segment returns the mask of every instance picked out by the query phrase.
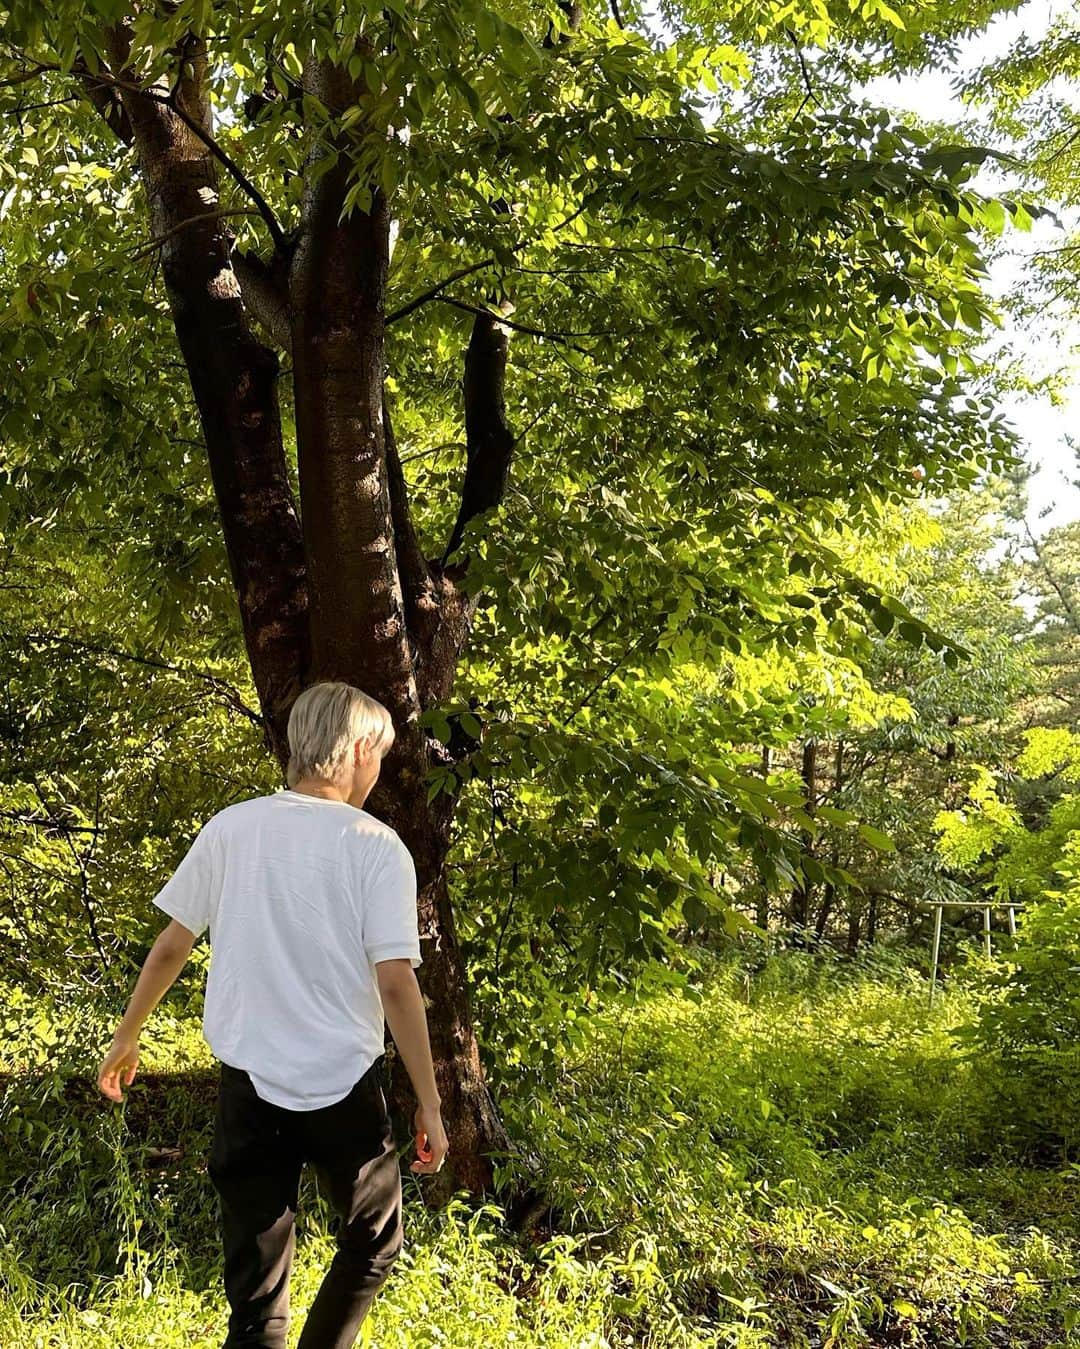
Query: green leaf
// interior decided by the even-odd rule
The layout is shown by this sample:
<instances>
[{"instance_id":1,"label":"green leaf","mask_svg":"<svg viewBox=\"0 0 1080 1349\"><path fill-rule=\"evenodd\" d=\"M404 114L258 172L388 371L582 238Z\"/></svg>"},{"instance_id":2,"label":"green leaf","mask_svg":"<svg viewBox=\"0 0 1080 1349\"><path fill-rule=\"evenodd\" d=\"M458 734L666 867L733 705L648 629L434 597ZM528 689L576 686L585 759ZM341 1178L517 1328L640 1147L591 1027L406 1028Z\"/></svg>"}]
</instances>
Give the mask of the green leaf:
<instances>
[{"instance_id":1,"label":"green leaf","mask_svg":"<svg viewBox=\"0 0 1080 1349\"><path fill-rule=\"evenodd\" d=\"M870 615L874 624L882 634L887 636L891 631L895 621L893 615L882 604L875 604L870 610Z\"/></svg>"},{"instance_id":2,"label":"green leaf","mask_svg":"<svg viewBox=\"0 0 1080 1349\"><path fill-rule=\"evenodd\" d=\"M867 823L859 823L858 830L860 836L873 848L878 851L895 852L895 842L886 834Z\"/></svg>"},{"instance_id":3,"label":"green leaf","mask_svg":"<svg viewBox=\"0 0 1080 1349\"><path fill-rule=\"evenodd\" d=\"M476 25L477 43L481 52L488 53L493 52L498 44L500 21L497 15L487 8L479 8L476 14Z\"/></svg>"}]
</instances>

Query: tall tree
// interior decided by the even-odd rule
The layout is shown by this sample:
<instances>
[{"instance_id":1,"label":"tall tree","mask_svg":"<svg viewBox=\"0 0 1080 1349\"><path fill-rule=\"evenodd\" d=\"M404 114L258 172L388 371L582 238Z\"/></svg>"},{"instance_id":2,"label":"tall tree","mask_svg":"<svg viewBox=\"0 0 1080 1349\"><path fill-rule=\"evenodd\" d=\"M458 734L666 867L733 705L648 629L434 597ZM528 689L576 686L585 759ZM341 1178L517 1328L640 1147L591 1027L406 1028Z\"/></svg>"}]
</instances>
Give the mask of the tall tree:
<instances>
[{"instance_id":1,"label":"tall tree","mask_svg":"<svg viewBox=\"0 0 1080 1349\"><path fill-rule=\"evenodd\" d=\"M499 718L446 708L482 605L490 639L513 642L533 617L578 642L585 685L570 713L588 705L591 684L643 649L656 664L718 648L818 641L819 608L836 628L885 601L820 541L819 524L871 519L880 501L916 491L911 460L938 490L965 484L1008 446L990 399L972 387L968 337L987 321L978 231L1004 217L964 185L979 152L944 146L868 110L815 111L791 81L740 129L738 87L750 68L744 53L719 39L717 16L688 5L666 47L601 7L456 4L273 2L256 8L196 0L154 7L120 1L8 3L0 77L8 126L26 125L27 139L5 139L2 264L12 300L0 340L10 377L0 398L8 485L74 492L73 519L111 514L110 484L135 463L174 479L196 437L204 446L267 747L283 762L289 705L310 680L339 676L366 687L388 705L400 732L371 805L400 832L418 863L425 988L455 1167L445 1181L483 1189L506 1138L484 1083L445 867L457 797L483 741L498 749ZM804 37L893 46L896 11L879 4L851 18L806 17ZM758 821L758 842L779 848L748 788L734 780L726 809ZM751 29L765 45L786 45L784 9L764 7ZM163 296L198 424L163 347ZM511 589L516 613L489 604Z\"/></svg>"}]
</instances>

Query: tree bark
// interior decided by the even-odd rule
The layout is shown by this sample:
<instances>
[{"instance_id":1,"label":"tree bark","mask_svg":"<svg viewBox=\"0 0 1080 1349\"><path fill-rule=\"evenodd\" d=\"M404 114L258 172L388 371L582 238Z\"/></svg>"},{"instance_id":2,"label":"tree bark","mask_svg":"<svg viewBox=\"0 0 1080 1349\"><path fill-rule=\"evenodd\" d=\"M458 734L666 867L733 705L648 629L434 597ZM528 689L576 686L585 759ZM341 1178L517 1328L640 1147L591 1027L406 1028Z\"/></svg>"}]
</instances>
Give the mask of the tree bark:
<instances>
[{"instance_id":1,"label":"tree bark","mask_svg":"<svg viewBox=\"0 0 1080 1349\"><path fill-rule=\"evenodd\" d=\"M419 973L426 1005L435 1071L451 1148L444 1171L424 1184L427 1203L443 1204L459 1186L478 1194L492 1189L492 1150L507 1151L512 1147L484 1077L445 869L452 823L453 801L441 792L429 806L423 792L409 800L399 772L384 783L382 774L366 806L397 830L413 855L418 877L418 902L423 958ZM391 1071L391 1105L402 1138L410 1135L415 1100L402 1062L388 1038L387 1047Z\"/></svg>"},{"instance_id":2,"label":"tree bark","mask_svg":"<svg viewBox=\"0 0 1080 1349\"><path fill-rule=\"evenodd\" d=\"M459 511L445 554L449 556L459 547L465 525L476 516L500 504L507 485L511 455L515 439L507 421L504 386L509 343L509 332L494 316L476 315L465 361L464 396L465 400L467 464ZM502 305L503 313L511 306L506 302Z\"/></svg>"},{"instance_id":3,"label":"tree bark","mask_svg":"<svg viewBox=\"0 0 1080 1349\"><path fill-rule=\"evenodd\" d=\"M370 210L352 210L342 220L350 160L343 143L335 166L317 178L309 172L301 228L290 270L293 377L300 491L311 598L312 679L348 678L367 688L378 689L397 726L411 722L419 711L396 560L382 413L384 370L384 300L389 248L389 213L381 189L373 188ZM351 106L363 92L343 69L321 60L305 69L304 87L335 113ZM357 608L362 601L364 622L357 622Z\"/></svg>"}]
</instances>

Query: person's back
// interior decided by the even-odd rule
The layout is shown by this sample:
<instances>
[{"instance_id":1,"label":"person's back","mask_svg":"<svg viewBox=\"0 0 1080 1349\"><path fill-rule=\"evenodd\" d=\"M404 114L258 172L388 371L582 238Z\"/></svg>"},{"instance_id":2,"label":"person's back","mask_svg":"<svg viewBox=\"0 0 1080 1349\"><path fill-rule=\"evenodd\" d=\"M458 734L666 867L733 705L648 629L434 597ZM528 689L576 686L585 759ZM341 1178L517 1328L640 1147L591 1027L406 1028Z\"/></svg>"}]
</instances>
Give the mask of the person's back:
<instances>
[{"instance_id":1,"label":"person's back","mask_svg":"<svg viewBox=\"0 0 1080 1349\"><path fill-rule=\"evenodd\" d=\"M391 827L346 801L286 790L229 805L207 822L184 861L153 902L198 935L208 926L212 952L205 997L204 1034L217 1059L248 1072L262 1098L290 1109L314 1109L339 1100L384 1050L384 1017L375 968L376 962L406 957L414 968L422 964L417 921L415 869L408 850Z\"/></svg>"},{"instance_id":2,"label":"person's back","mask_svg":"<svg viewBox=\"0 0 1080 1349\"><path fill-rule=\"evenodd\" d=\"M422 999L413 969L421 964L415 868L398 833L362 808L395 732L383 705L347 684L328 681L303 691L290 712L288 789L232 804L211 817L153 903L173 919L151 949L97 1080L103 1093L117 1102L135 1074L140 1026L180 972L198 935L208 929L211 947L203 1023L206 1039L220 1063L220 1083L208 1172L220 1198L225 1288L231 1310L226 1345L284 1349L289 1321L289 1287L300 1176L306 1162L338 1216L335 1256L308 1314L297 1349L347 1349L403 1244L401 1174L382 1081L385 1020L417 1095L415 1173L438 1171L448 1151Z\"/></svg>"}]
</instances>

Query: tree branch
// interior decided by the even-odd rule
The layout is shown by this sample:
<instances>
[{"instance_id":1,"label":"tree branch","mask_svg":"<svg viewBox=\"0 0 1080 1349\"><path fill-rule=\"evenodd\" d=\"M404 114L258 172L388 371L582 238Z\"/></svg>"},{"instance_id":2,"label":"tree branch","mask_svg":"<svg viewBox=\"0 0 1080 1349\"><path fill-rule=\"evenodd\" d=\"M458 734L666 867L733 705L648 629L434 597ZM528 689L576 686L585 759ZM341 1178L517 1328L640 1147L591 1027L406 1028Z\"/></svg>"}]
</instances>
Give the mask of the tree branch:
<instances>
[{"instance_id":1,"label":"tree branch","mask_svg":"<svg viewBox=\"0 0 1080 1349\"><path fill-rule=\"evenodd\" d=\"M488 310L469 306L476 315L466 356L464 384L467 462L458 515L442 558L443 563L459 547L466 524L477 515L498 505L504 496L515 438L507 419L505 401L505 377L509 340L507 329L501 317ZM502 307L510 307L507 300Z\"/></svg>"},{"instance_id":2,"label":"tree branch","mask_svg":"<svg viewBox=\"0 0 1080 1349\"><path fill-rule=\"evenodd\" d=\"M795 50L806 92L804 97L791 122L797 121L807 103L811 101L821 104L815 92L811 81L808 67L796 35L789 27L785 31Z\"/></svg>"},{"instance_id":3,"label":"tree branch","mask_svg":"<svg viewBox=\"0 0 1080 1349\"><path fill-rule=\"evenodd\" d=\"M100 960L103 972L109 979L115 979L101 939L91 892L88 861L96 841L96 833L91 839L90 852L85 858L75 846L70 834L65 832L62 836L71 853L79 872L79 894L86 914L89 931ZM46 812L51 813L48 801L35 777L32 781L34 789Z\"/></svg>"},{"instance_id":4,"label":"tree branch","mask_svg":"<svg viewBox=\"0 0 1080 1349\"><path fill-rule=\"evenodd\" d=\"M168 94L126 76L131 53L129 32L117 25L107 35L112 69L124 75L102 74L97 77L119 93L130 124L150 207L152 234L161 239L161 269L180 348L198 411L254 683L258 692L265 739L283 768L287 756L286 721L310 664L309 591L304 543L283 442L277 389L281 368L276 353L253 336L231 261L228 231L207 213L219 210L222 155L215 147L209 87L210 61L205 45L196 39L185 42L179 77Z\"/></svg>"},{"instance_id":5,"label":"tree branch","mask_svg":"<svg viewBox=\"0 0 1080 1349\"><path fill-rule=\"evenodd\" d=\"M129 118L116 89L89 70L84 60L81 56L75 63L72 71L83 79L85 95L97 110L109 128L123 144L130 146L134 143L134 132Z\"/></svg>"},{"instance_id":6,"label":"tree branch","mask_svg":"<svg viewBox=\"0 0 1080 1349\"><path fill-rule=\"evenodd\" d=\"M232 266L238 281L244 306L277 347L286 352L291 348L291 317L288 290L287 269L280 254L274 253L269 264L255 254L234 249L231 254Z\"/></svg>"},{"instance_id":7,"label":"tree branch","mask_svg":"<svg viewBox=\"0 0 1080 1349\"><path fill-rule=\"evenodd\" d=\"M221 219L238 216L255 216L259 213L253 209L236 209L205 212L190 216L178 222L168 230L140 245L136 245L129 260L135 261L160 247L178 232L200 221Z\"/></svg>"},{"instance_id":8,"label":"tree branch","mask_svg":"<svg viewBox=\"0 0 1080 1349\"><path fill-rule=\"evenodd\" d=\"M493 310L470 304L442 294L433 297L441 302L476 316L488 318L505 328L509 328L567 346L586 356L592 354L585 349L577 346L569 339L585 337L611 336L610 330L603 330L576 332L565 332L545 330L512 321L504 314L496 314Z\"/></svg>"},{"instance_id":9,"label":"tree branch","mask_svg":"<svg viewBox=\"0 0 1080 1349\"><path fill-rule=\"evenodd\" d=\"M426 633L425 610L434 610L433 577L420 545L409 506L407 487L397 446L385 390L383 396L383 420L388 480L396 557L404 604L407 628L414 639L414 649L425 650L426 644L423 639Z\"/></svg>"},{"instance_id":10,"label":"tree branch","mask_svg":"<svg viewBox=\"0 0 1080 1349\"><path fill-rule=\"evenodd\" d=\"M18 75L6 78L0 82L0 89L16 87L31 81L48 72L60 68L46 63L38 63L32 69L22 72Z\"/></svg>"},{"instance_id":11,"label":"tree branch","mask_svg":"<svg viewBox=\"0 0 1080 1349\"><path fill-rule=\"evenodd\" d=\"M126 92L165 106L199 139L253 202L268 228L276 249L288 253L290 243L268 202L251 180L210 134L183 106L178 95L180 83L167 93L117 76L102 70L95 75L90 75L83 62L82 69L74 68L71 73L88 86L88 95L113 130L127 143L131 143L130 122L121 130L118 124L119 118L102 98L99 90ZM65 72L57 63L41 63L29 78L46 71Z\"/></svg>"},{"instance_id":12,"label":"tree branch","mask_svg":"<svg viewBox=\"0 0 1080 1349\"><path fill-rule=\"evenodd\" d=\"M1068 595L1049 565L1025 517L1024 524L1026 533L1036 559L1046 579L1059 598L1068 621L1069 625L1074 633L1080 635L1080 621Z\"/></svg>"},{"instance_id":13,"label":"tree branch","mask_svg":"<svg viewBox=\"0 0 1080 1349\"><path fill-rule=\"evenodd\" d=\"M97 835L100 831L98 826L77 826L49 816L43 816L21 813L16 811L0 810L0 818L6 819L16 823L39 827L62 833Z\"/></svg>"},{"instance_id":14,"label":"tree branch","mask_svg":"<svg viewBox=\"0 0 1080 1349\"><path fill-rule=\"evenodd\" d=\"M493 256L461 268L387 316L385 321L387 326L405 317L431 300L439 297L441 292L450 284L467 276L494 264L496 260Z\"/></svg>"},{"instance_id":15,"label":"tree branch","mask_svg":"<svg viewBox=\"0 0 1080 1349\"><path fill-rule=\"evenodd\" d=\"M206 672L174 664L157 657L145 656L118 648L85 641L60 634L31 629L20 633L8 628L7 636L19 645L36 642L62 646L82 652L100 655L179 675L204 682L211 686L226 704L257 725L262 726L264 719L257 711L248 706L239 692L224 679Z\"/></svg>"}]
</instances>

